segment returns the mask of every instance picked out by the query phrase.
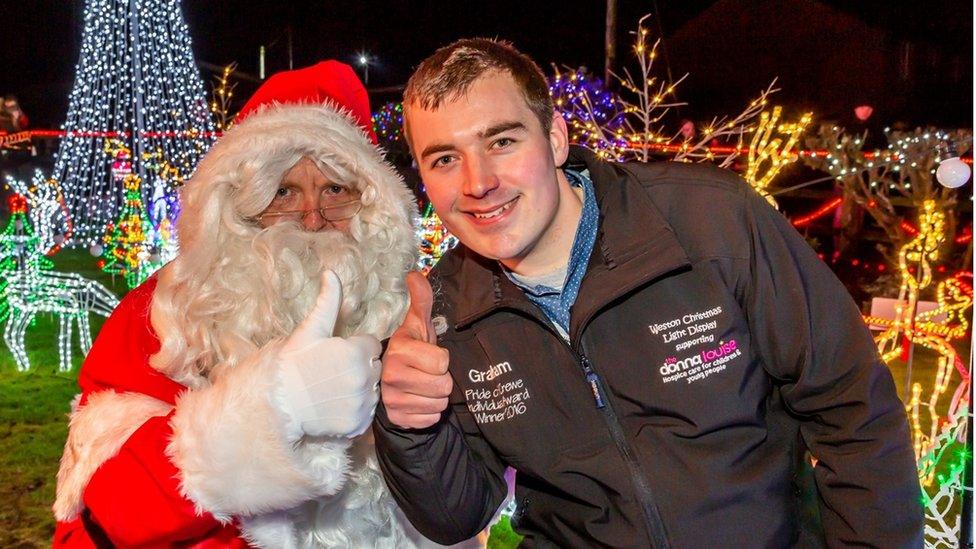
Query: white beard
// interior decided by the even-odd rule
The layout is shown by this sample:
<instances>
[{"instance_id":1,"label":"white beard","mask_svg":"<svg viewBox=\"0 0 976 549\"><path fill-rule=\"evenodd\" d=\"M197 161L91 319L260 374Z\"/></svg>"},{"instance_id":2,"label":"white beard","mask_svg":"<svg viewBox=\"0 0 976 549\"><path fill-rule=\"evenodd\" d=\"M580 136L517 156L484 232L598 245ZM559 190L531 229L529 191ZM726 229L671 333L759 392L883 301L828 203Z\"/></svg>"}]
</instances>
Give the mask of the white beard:
<instances>
[{"instance_id":1,"label":"white beard","mask_svg":"<svg viewBox=\"0 0 976 549\"><path fill-rule=\"evenodd\" d=\"M342 282L343 299L334 335L345 337L362 334L385 337L390 319L376 319L377 311L369 307L370 301L377 297L379 274L369 272L376 263L375 254L356 243L348 234L338 231L309 232L296 229L291 223L279 223L259 233L251 244L256 255L264 258L264 273L256 273L261 282L252 286L254 301L265 301L265 309L275 312L272 322L276 329L265 337L280 337L288 334L308 314L320 291L321 273L326 270L333 270ZM367 317L371 312L374 318Z\"/></svg>"},{"instance_id":2,"label":"white beard","mask_svg":"<svg viewBox=\"0 0 976 549\"><path fill-rule=\"evenodd\" d=\"M390 319L387 308L373 306L384 302L377 253L340 231L308 232L299 230L292 225L279 223L259 233L252 242L253 257L263 258L265 273L250 267L249 272L264 283L252 282L252 299L266 302L264 306L276 313L271 323L278 326L273 337L284 336L308 314L320 291L320 274L327 269L335 271L342 283L343 297L335 332L337 336L368 334L380 338L387 336L397 318ZM250 540L264 547L342 547L409 548L435 545L424 539L399 512L386 487L377 464L371 431L354 439L350 452L350 466L343 490L336 494L309 501L289 510L242 519Z\"/></svg>"},{"instance_id":3,"label":"white beard","mask_svg":"<svg viewBox=\"0 0 976 549\"><path fill-rule=\"evenodd\" d=\"M343 298L335 331L336 336L371 335L379 339L387 338L401 319L408 303L403 280L410 265L386 247L358 241L351 235L340 231L306 232L290 221L255 232L235 235L221 243L217 258L191 252L182 255L161 274L153 306L153 324L163 343L162 351L152 358L153 367L175 380L193 387L203 378L208 378L236 365L273 340L287 337L306 316L318 295L322 271L329 268L337 274L342 284ZM168 342L174 351L166 352Z\"/></svg>"}]
</instances>

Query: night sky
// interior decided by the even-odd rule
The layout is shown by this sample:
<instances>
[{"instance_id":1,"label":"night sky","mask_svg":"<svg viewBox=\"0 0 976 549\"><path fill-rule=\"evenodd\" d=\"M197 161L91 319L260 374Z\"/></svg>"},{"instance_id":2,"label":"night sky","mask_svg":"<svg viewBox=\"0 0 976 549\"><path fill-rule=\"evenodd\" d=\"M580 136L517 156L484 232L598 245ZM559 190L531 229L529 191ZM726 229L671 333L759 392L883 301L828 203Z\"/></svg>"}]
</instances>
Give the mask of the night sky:
<instances>
[{"instance_id":1,"label":"night sky","mask_svg":"<svg viewBox=\"0 0 976 549\"><path fill-rule=\"evenodd\" d=\"M877 104L878 121L902 120L910 124L928 123L972 128L972 3L967 0L922 2L775 0L618 0L618 59L623 64L631 57L629 32L643 13L658 14L648 25L653 34L663 34L664 39L657 74L692 74L678 89L678 97L692 104L677 115L702 119L743 107L773 76L779 76L781 102L798 109L810 108L823 117L848 121L852 101ZM216 68L236 60L243 74L237 91L242 102L255 86L246 75L256 75L259 45L268 47L267 72L286 69L289 28L295 68L329 57L354 63L359 51L369 52L376 60L370 68L369 85L374 105L395 99L413 67L438 47L463 36L504 37L535 58L548 73L551 63L573 67L585 65L602 75L605 1L396 2L304 0L184 0L183 6L200 70L208 89ZM64 120L80 44L83 2L79 0L2 0L3 44L0 50L0 92L17 94L34 127L58 127ZM912 67L901 86L892 83L907 45ZM847 36L859 45L851 52Z\"/></svg>"}]
</instances>

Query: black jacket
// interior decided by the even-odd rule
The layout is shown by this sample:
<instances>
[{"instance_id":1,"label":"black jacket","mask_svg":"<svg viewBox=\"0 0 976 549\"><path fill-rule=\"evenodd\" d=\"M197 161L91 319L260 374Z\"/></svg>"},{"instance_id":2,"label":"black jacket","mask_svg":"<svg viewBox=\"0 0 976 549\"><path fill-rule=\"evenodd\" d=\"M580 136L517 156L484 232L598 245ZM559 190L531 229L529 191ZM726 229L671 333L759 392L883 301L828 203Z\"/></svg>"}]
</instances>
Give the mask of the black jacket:
<instances>
[{"instance_id":1,"label":"black jacket","mask_svg":"<svg viewBox=\"0 0 976 549\"><path fill-rule=\"evenodd\" d=\"M493 263L460 246L447 255L434 271L435 315L444 315L448 329L438 340L450 353L454 392L442 422L426 430L401 430L391 425L381 406L374 427L379 459L391 491L411 521L427 536L442 543L464 540L483 528L505 496L504 467L517 469L515 527L526 538L523 545L670 547L785 547L798 542L797 496L794 481L800 437L819 461L815 469L828 545L867 544L884 548L921 546L923 515L907 420L890 375L846 290L784 218L731 172L695 164L605 164L583 149L572 148L569 164L589 169L600 208L599 234L571 316L569 346L543 315Z\"/></svg>"}]
</instances>

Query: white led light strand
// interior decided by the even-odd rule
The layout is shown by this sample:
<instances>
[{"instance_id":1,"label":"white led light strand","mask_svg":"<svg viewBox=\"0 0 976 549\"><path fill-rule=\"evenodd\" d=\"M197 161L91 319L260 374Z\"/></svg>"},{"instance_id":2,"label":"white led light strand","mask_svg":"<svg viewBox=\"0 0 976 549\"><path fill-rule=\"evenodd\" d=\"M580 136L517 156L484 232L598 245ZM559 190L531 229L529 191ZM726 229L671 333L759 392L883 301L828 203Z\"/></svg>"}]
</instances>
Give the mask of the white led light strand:
<instances>
[{"instance_id":1,"label":"white led light strand","mask_svg":"<svg viewBox=\"0 0 976 549\"><path fill-rule=\"evenodd\" d=\"M10 195L7 201L11 215L6 228L0 234L0 322L5 321L3 339L15 360L19 371L28 371L30 366L25 344L27 330L40 312L57 315L59 323L58 347L60 371L71 370L72 328L77 327L80 348L84 354L90 349L92 341L89 323L89 312L107 317L118 304L116 296L101 284L74 273L53 272L53 262L43 254L58 245L51 234L52 220L59 217L52 210L62 213L56 186L37 173L31 187L14 180L7 180L14 189L28 192ZM28 204L45 210L39 213L35 210L28 216ZM35 232L31 219L41 220Z\"/></svg>"},{"instance_id":2,"label":"white led light strand","mask_svg":"<svg viewBox=\"0 0 976 549\"><path fill-rule=\"evenodd\" d=\"M55 162L54 177L61 185L70 217L56 230L67 236L72 246L89 246L101 240L107 225L117 219L125 200L121 181L111 173L113 161L103 150L106 138L123 141L132 153L131 170L142 179L142 196L156 227L166 220L173 222L178 214L176 188L192 171L213 140L213 128L202 82L194 61L188 32L178 0L88 0L85 9L82 46L64 129L66 133ZM168 178L146 167L148 157L165 159L178 176Z\"/></svg>"}]
</instances>

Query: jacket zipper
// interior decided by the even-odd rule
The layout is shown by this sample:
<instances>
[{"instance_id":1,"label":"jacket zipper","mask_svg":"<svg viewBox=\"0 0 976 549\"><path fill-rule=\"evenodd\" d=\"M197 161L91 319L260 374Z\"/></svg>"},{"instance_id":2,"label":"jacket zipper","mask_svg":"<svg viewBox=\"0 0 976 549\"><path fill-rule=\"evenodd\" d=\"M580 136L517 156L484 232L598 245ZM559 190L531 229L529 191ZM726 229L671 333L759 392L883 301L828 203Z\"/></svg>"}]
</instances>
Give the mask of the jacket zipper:
<instances>
[{"instance_id":1,"label":"jacket zipper","mask_svg":"<svg viewBox=\"0 0 976 549\"><path fill-rule=\"evenodd\" d=\"M593 371L588 360L585 356L582 356L581 362L586 380L589 385L595 401L596 406L599 410L605 408L606 404L603 398L598 375Z\"/></svg>"},{"instance_id":2,"label":"jacket zipper","mask_svg":"<svg viewBox=\"0 0 976 549\"><path fill-rule=\"evenodd\" d=\"M663 522L658 512L647 480L631 446L628 442L613 406L605 396L605 392L601 378L593 369L590 360L582 353L573 351L578 356L585 378L591 389L596 407L600 409L616 446L627 464L644 517L649 536L656 548L667 548L669 545L665 534Z\"/></svg>"},{"instance_id":3,"label":"jacket zipper","mask_svg":"<svg viewBox=\"0 0 976 549\"><path fill-rule=\"evenodd\" d=\"M569 348L578 358L586 381L593 395L596 408L601 411L615 444L626 463L643 513L648 534L656 548L665 548L669 547L663 523L653 498L647 478L634 453L633 449L627 440L617 415L604 390L602 380L590 361L582 350L577 351L570 342ZM615 295L626 295L649 280L664 273L663 272L618 290ZM600 309L595 309L588 312L579 325L577 332L581 332Z\"/></svg>"},{"instance_id":4,"label":"jacket zipper","mask_svg":"<svg viewBox=\"0 0 976 549\"><path fill-rule=\"evenodd\" d=\"M648 482L630 444L628 443L616 413L608 399L599 374L593 369L592 364L582 351L578 351L558 333L549 321L534 310L519 304L510 304L509 308L523 313L541 325L566 345L569 350L578 360L583 371L585 381L588 384L596 406L601 412L616 446L628 467L634 489L643 514L648 535L655 548L664 549L669 547L665 532L664 525L655 505ZM595 314L595 310L586 317L580 327L585 326Z\"/></svg>"}]
</instances>

